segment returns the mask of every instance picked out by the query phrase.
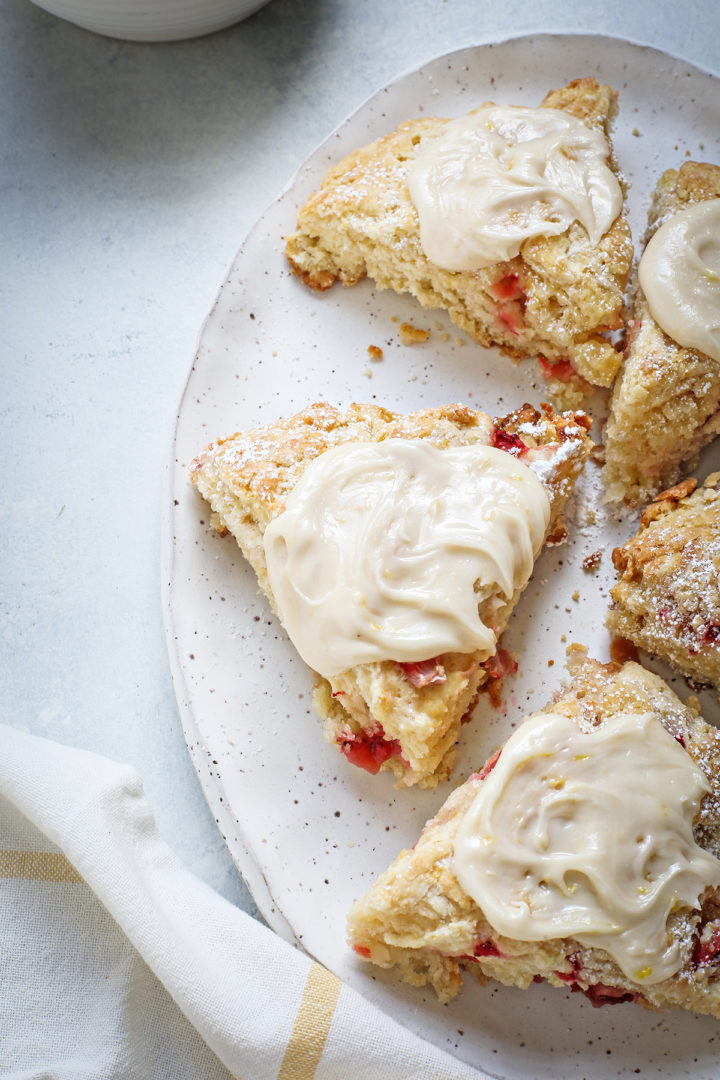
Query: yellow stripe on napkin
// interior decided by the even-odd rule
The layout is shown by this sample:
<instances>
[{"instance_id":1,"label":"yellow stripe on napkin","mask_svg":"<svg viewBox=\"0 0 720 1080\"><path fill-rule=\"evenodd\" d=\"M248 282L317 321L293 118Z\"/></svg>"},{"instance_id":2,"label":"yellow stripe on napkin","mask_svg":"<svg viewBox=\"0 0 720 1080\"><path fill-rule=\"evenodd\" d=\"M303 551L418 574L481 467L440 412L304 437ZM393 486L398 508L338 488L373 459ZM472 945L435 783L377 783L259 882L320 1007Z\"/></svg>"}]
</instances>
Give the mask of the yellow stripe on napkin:
<instances>
[{"instance_id":1,"label":"yellow stripe on napkin","mask_svg":"<svg viewBox=\"0 0 720 1080\"><path fill-rule=\"evenodd\" d=\"M79 883L84 881L62 853L27 851L5 850L0 849L0 878L6 878L67 883Z\"/></svg>"},{"instance_id":2,"label":"yellow stripe on napkin","mask_svg":"<svg viewBox=\"0 0 720 1080\"><path fill-rule=\"evenodd\" d=\"M340 980L318 964L314 962L309 973L300 1007L277 1080L313 1080L326 1042L342 985Z\"/></svg>"}]
</instances>

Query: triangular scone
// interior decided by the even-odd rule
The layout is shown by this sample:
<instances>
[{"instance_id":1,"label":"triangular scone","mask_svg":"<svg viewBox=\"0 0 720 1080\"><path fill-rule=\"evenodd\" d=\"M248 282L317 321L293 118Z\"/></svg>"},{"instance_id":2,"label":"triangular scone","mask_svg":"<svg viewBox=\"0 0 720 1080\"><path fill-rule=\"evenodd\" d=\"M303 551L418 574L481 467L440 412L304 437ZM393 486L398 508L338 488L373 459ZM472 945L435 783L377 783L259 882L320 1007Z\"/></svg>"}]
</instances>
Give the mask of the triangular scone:
<instances>
[{"instance_id":1,"label":"triangular scone","mask_svg":"<svg viewBox=\"0 0 720 1080\"><path fill-rule=\"evenodd\" d=\"M314 404L296 416L211 444L192 465L191 479L216 513L215 526L231 532L256 572L260 585L276 609L267 573L263 536L267 525L283 511L286 499L310 463L330 448L349 442L379 443L386 439L423 440L440 449L478 443L508 451L531 467L548 495L551 516L545 536L558 541L564 534L560 514L593 444L586 433L590 422L584 413L557 414L546 404L540 412L528 406L497 420L462 405L453 405L402 415L372 405L354 405L346 412L326 404ZM324 735L354 763L375 774L381 768L393 770L400 785L433 787L450 775L462 723L475 705L480 687L499 673L497 655L486 660L479 654L446 653L427 658L428 664L401 664L388 660L360 664L329 680L317 676L314 702L324 722ZM494 631L496 646L521 589L508 600L495 591L477 607L480 616Z\"/></svg>"},{"instance_id":2,"label":"triangular scone","mask_svg":"<svg viewBox=\"0 0 720 1080\"><path fill-rule=\"evenodd\" d=\"M680 479L683 465L686 471L694 469L696 454L720 432L720 370L716 361L697 350L680 346L657 325L638 284L622 368L612 394L610 414L604 433L605 455L603 478L608 498L638 506ZM720 198L720 166L686 161L678 170L666 170L657 185L650 213L646 244L662 224L679 211L699 202Z\"/></svg>"},{"instance_id":3,"label":"triangular scone","mask_svg":"<svg viewBox=\"0 0 720 1080\"><path fill-rule=\"evenodd\" d=\"M543 979L558 987L581 991L596 1005L635 1000L651 1007L678 1006L720 1017L720 864L720 824L717 813L720 790L720 733L679 700L661 679L635 663L603 665L585 658L584 650L578 651L572 682L547 708L568 718L576 739L625 721L622 714L633 714L641 732L652 729L670 758L678 758L678 742L705 776L709 793L695 781L699 808L693 822L684 821L687 838L701 846L698 893L690 903L677 903L673 877L664 895L670 915L659 918L658 941L676 958L677 972L654 983L650 968L639 968L630 979L607 950L561 934L530 940L500 935L458 881L455 845L479 791L510 747L510 741L448 799L436 816L427 823L413 849L404 851L349 913L349 939L357 955L384 968L396 967L401 978L414 985L431 984L444 1002L459 991L464 971L523 988ZM543 754L546 786L559 790L558 801L548 809L540 799L538 815L529 821L507 805L511 839L500 846L499 854L517 860L520 887L517 896L508 891L507 911L519 904L524 880L536 876L537 869L525 871L524 830L540 825L539 846L562 858L576 850L564 828L579 817L572 809L577 790L572 764L598 752L596 747L576 756L564 752ZM624 876L627 860L617 852L622 830L603 835L599 844L589 828L586 851L594 857L600 895L606 885L610 911L620 913L629 893L655 895L653 852L668 844L668 833L637 836L634 815L630 820L630 841L638 845L633 873ZM623 791L605 791L601 785L585 808L601 819L624 815ZM650 797L657 791L660 820L671 815L660 799L670 799L671 771L651 774ZM563 879L568 909L582 896L587 878L569 868ZM642 738L632 747L637 753L637 776L641 776L647 765ZM629 944L645 964L647 955L631 933ZM547 713L528 718L513 734L545 717ZM535 893L530 894L525 912L535 916ZM540 871L555 883L555 871L541 863ZM695 771L683 752L680 768ZM566 918L565 899L558 888L562 918ZM554 892L541 877L538 889ZM506 878L500 877L500 896L506 891ZM677 776L678 762L673 760L672 775ZM497 823L497 815L479 819ZM666 968L656 965L656 978ZM692 816L693 804L683 813Z\"/></svg>"},{"instance_id":4,"label":"triangular scone","mask_svg":"<svg viewBox=\"0 0 720 1080\"><path fill-rule=\"evenodd\" d=\"M541 367L553 390L575 391L584 381L610 387L619 366L619 355L604 335L622 324L624 292L633 260L629 226L621 214L595 247L578 222L562 235L526 240L515 258L480 270L447 271L430 262L421 247L417 212L408 192L407 169L424 140L443 132L447 119L424 118L403 123L394 133L351 154L335 166L299 212L297 230L287 237L286 251L293 272L314 289L325 290L337 279L350 286L367 275L380 287L413 294L424 307L447 309L453 321L486 347L495 343L513 358L544 357ZM548 94L542 105L565 111L606 136L617 106L614 91L587 77Z\"/></svg>"},{"instance_id":5,"label":"triangular scone","mask_svg":"<svg viewBox=\"0 0 720 1080\"><path fill-rule=\"evenodd\" d=\"M613 552L613 563L619 575L618 583L611 590L612 602L606 623L612 633L661 658L684 675L720 690L720 489L720 473L713 473L699 489L696 480L690 479L661 494L646 508L637 534Z\"/></svg>"}]
</instances>

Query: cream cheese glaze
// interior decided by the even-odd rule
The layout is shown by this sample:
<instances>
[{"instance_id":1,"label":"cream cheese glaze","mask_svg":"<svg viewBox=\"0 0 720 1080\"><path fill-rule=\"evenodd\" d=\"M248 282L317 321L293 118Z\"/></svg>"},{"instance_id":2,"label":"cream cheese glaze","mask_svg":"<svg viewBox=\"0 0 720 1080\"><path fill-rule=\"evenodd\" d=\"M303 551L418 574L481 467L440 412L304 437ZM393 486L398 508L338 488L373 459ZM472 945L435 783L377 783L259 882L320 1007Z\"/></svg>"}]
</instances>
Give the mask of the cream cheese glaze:
<instances>
[{"instance_id":1,"label":"cream cheese glaze","mask_svg":"<svg viewBox=\"0 0 720 1080\"><path fill-rule=\"evenodd\" d=\"M668 938L667 919L674 910L694 907L705 887L720 884L720 862L695 844L691 824L709 784L688 753L671 737L654 715L627 712L612 717L598 727L584 733L569 718L557 713L541 713L524 722L505 744L496 765L483 782L460 827L455 842L454 871L462 887L476 901L497 933L526 942L572 937L584 945L607 950L627 977L648 986L675 974L681 963L679 946Z\"/></svg>"},{"instance_id":2,"label":"cream cheese glaze","mask_svg":"<svg viewBox=\"0 0 720 1080\"><path fill-rule=\"evenodd\" d=\"M439 449L422 440L389 439L379 443L353 442L337 446L320 455L307 468L287 500L285 510L270 523L263 535L269 582L280 618L300 655L316 671L328 678L361 663L391 659L403 662L426 660L447 651L479 652L484 660L495 652L496 633L480 619L478 604L497 595L497 608L527 583L548 526L551 506L543 485L529 467L504 451L478 444Z\"/></svg>"},{"instance_id":3,"label":"cream cheese glaze","mask_svg":"<svg viewBox=\"0 0 720 1080\"><path fill-rule=\"evenodd\" d=\"M454 271L478 269L516 256L523 241L540 235L549 236L563 234L575 220L583 225L595 246L622 211L622 190L608 163L609 146L602 132L592 129L573 116L556 109L487 105L460 119L449 122L440 136L425 141L408 170L409 191L418 214L422 248L429 259L440 267Z\"/></svg>"},{"instance_id":4,"label":"cream cheese glaze","mask_svg":"<svg viewBox=\"0 0 720 1080\"><path fill-rule=\"evenodd\" d=\"M658 229L649 242L639 263L639 281L654 319L666 334L683 347L697 349L720 363L720 199L712 199L695 204L675 214Z\"/></svg>"}]
</instances>

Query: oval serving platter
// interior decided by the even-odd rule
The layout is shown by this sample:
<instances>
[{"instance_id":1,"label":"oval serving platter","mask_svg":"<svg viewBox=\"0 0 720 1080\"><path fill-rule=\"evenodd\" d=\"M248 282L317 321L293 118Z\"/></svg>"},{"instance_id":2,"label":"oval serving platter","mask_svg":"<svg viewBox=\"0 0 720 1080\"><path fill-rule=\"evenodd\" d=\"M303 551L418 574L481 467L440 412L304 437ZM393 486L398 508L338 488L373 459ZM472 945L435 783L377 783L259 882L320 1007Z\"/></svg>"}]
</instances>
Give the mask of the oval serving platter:
<instances>
[{"instance_id":1,"label":"oval serving platter","mask_svg":"<svg viewBox=\"0 0 720 1080\"><path fill-rule=\"evenodd\" d=\"M205 793L230 850L268 923L413 1031L493 1076L516 1080L575 1080L621 1076L708 1079L717 1058L718 1022L681 1013L652 1013L635 1006L594 1010L585 998L538 985L523 992L467 978L458 999L441 1008L431 991L413 989L357 960L345 942L346 911L404 846L409 846L449 792L497 747L526 713L543 706L561 683L566 644L581 641L598 659L607 659L609 642L603 623L612 581L611 550L635 531L638 519L604 508L596 467L590 464L566 515L569 542L543 553L503 642L520 656L520 671L506 683L500 709L483 700L464 732L453 779L433 792L393 789L391 776L372 777L352 767L322 739L320 723L311 706L311 679L264 600L232 537L220 538L210 527L209 509L187 481L190 461L210 440L296 412L313 401L374 402L402 412L458 400L496 415L545 396L534 362L514 365L495 350L484 350L453 326L443 313L423 311L411 298L374 290L369 282L316 295L291 276L283 255L283 238L294 226L297 210L338 158L419 114L460 116L484 101L538 105L548 91L582 75L593 75L619 90L620 111L613 134L617 158L631 187L628 200L633 236L642 236L650 192L660 172L689 158L720 162L717 77L657 50L608 37L542 34L468 48L437 58L377 92L319 146L246 238L207 320L179 410L172 451L163 542L164 607L171 665L188 747ZM402 320L431 331L428 342L404 347L398 334ZM598 550L604 555L596 573L584 572L581 561ZM716 700L703 693L703 714L717 721ZM688 689L659 664L654 666L682 696ZM701 474L709 472L719 453L712 449L703 456ZM368 346L382 347L383 360L370 362Z\"/></svg>"}]
</instances>

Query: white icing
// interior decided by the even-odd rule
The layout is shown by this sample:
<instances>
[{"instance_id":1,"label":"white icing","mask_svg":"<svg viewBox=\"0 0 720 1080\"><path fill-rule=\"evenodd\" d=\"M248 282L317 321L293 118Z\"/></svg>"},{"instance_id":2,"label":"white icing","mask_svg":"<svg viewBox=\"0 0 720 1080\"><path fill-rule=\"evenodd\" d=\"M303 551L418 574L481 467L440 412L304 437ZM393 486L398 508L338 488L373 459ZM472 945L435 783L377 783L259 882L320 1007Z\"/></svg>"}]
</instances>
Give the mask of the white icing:
<instances>
[{"instance_id":1,"label":"white icing","mask_svg":"<svg viewBox=\"0 0 720 1080\"><path fill-rule=\"evenodd\" d=\"M720 363L720 199L712 199L695 204L675 214L658 229L648 244L639 264L639 280L654 319L666 334L683 347L697 349Z\"/></svg>"},{"instance_id":2,"label":"white icing","mask_svg":"<svg viewBox=\"0 0 720 1080\"><path fill-rule=\"evenodd\" d=\"M455 843L454 870L461 886L476 901L497 933L526 942L572 937L582 944L607 950L628 978L640 984L654 984L674 974L681 964L679 945L668 938L667 919L674 910L694 907L707 885L720 885L720 862L695 844L691 823L709 786L699 768L652 714L624 713L610 718L592 731L584 732L562 714L544 713L527 719L507 741L493 770L486 777L459 828Z\"/></svg>"},{"instance_id":3,"label":"white icing","mask_svg":"<svg viewBox=\"0 0 720 1080\"><path fill-rule=\"evenodd\" d=\"M527 583L550 520L550 503L542 484L527 466L505 451L477 444L439 449L422 440L389 439L379 443L352 442L329 449L310 464L288 498L285 510L266 527L264 543L270 585L282 623L304 661L328 678L358 664L388 659L404 662L425 660L449 651L481 653L484 660L495 652L495 633L479 616L478 605L489 596L498 596L497 607Z\"/></svg>"},{"instance_id":4,"label":"white icing","mask_svg":"<svg viewBox=\"0 0 720 1080\"><path fill-rule=\"evenodd\" d=\"M422 248L429 259L439 266L452 271L479 269L516 256L524 240L541 235L550 236L563 234L575 220L583 225L595 246L622 211L622 193L616 177L607 164L609 149L605 135L559 109L486 105L464 118L449 122L437 139L426 137L408 171L409 192L418 213Z\"/></svg>"}]
</instances>

